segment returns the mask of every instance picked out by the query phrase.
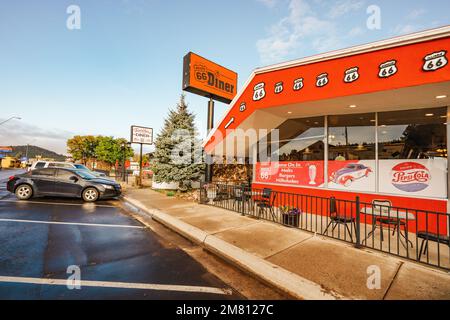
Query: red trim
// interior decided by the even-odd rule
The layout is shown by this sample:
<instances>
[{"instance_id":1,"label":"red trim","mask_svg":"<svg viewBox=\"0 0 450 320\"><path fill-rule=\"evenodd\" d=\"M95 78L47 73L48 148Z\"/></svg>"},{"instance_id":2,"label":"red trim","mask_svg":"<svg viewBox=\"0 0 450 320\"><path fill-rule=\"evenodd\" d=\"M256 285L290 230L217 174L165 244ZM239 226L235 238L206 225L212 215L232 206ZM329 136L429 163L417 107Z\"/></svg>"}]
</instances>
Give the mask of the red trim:
<instances>
[{"instance_id":1,"label":"red trim","mask_svg":"<svg viewBox=\"0 0 450 320\"><path fill-rule=\"evenodd\" d=\"M360 202L369 204L374 200L389 200L394 207L417 210L426 210L434 212L447 213L447 200L423 199L395 196L388 196L376 194L366 194L337 191L339 190L303 188L268 185L254 182L251 186L257 189L269 188L275 191L286 193L327 198L334 197L341 200L355 201L356 196L360 196ZM439 219L439 225L437 222L437 218L435 214L428 214L428 223L425 214L419 213L420 216L417 217L417 229L415 220L409 223L409 231L412 232L426 230L428 225L428 230L445 235L447 235L448 221L443 215ZM314 203L310 203L312 212L319 212L319 208L315 208ZM277 199L275 205L280 204L280 199ZM370 224L370 219L367 220Z\"/></svg>"},{"instance_id":2,"label":"red trim","mask_svg":"<svg viewBox=\"0 0 450 320\"><path fill-rule=\"evenodd\" d=\"M320 100L375 92L442 82L450 81L450 64L434 72L427 72L422 69L425 56L438 51L446 50L449 59L450 45L450 37L376 51L315 63L257 74L245 89L240 97L234 104L224 119L217 128L214 134L205 146L206 151L211 151L228 133L231 129L235 129L256 110ZM379 78L379 66L384 63L395 59L398 72L391 77ZM359 79L351 83L344 82L345 71L354 67L358 67ZM254 86L263 82L266 95L262 100L253 102ZM324 73L328 74L329 83L323 87L316 87L317 76ZM300 91L293 91L294 79L303 78L304 86ZM275 84L283 81L283 92L275 94ZM242 102L246 104L246 110L241 113L239 109ZM234 121L226 130L225 125L234 117Z\"/></svg>"}]
</instances>

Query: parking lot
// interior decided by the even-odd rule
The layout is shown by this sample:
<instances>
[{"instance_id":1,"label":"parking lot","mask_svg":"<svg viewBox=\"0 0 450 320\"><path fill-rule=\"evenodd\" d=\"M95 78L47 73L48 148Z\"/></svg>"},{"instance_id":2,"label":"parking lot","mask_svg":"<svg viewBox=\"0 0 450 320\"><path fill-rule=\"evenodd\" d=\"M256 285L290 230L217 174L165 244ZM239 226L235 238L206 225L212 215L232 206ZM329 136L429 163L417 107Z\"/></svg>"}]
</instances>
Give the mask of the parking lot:
<instances>
[{"instance_id":1,"label":"parking lot","mask_svg":"<svg viewBox=\"0 0 450 320\"><path fill-rule=\"evenodd\" d=\"M39 198L24 202L17 201L14 195L7 193L4 188L5 177L0 179L0 270L0 299L238 299L243 297L232 292L227 286L179 248L165 245L164 240L129 216L117 205L117 201L104 201L93 204L85 204L80 200L56 198ZM74 268L80 269L80 281L81 289L68 289L67 279L72 276Z\"/></svg>"}]
</instances>

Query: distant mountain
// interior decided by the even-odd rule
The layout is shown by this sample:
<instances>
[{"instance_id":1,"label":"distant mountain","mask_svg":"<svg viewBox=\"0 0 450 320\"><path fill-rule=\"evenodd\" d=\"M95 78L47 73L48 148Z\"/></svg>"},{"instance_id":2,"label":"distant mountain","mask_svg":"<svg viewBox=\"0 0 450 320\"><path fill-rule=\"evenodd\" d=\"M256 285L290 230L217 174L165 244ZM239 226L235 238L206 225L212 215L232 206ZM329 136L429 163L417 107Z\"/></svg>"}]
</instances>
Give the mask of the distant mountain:
<instances>
[{"instance_id":1,"label":"distant mountain","mask_svg":"<svg viewBox=\"0 0 450 320\"><path fill-rule=\"evenodd\" d=\"M28 158L35 158L36 156L40 156L43 158L50 158L55 160L56 161L65 161L66 157L66 156L59 154L56 153L50 150L45 149L37 146L29 145L28 148ZM26 154L27 145L23 146L12 146L13 151L11 155L18 157L24 157Z\"/></svg>"}]
</instances>

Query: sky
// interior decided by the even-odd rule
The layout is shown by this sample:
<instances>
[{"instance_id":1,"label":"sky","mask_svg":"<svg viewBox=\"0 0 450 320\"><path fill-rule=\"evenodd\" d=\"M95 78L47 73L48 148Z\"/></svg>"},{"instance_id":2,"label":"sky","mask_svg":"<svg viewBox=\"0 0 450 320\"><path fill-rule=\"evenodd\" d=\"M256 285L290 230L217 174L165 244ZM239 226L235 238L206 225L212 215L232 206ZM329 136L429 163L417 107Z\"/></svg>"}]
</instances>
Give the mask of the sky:
<instances>
[{"instance_id":1,"label":"sky","mask_svg":"<svg viewBox=\"0 0 450 320\"><path fill-rule=\"evenodd\" d=\"M22 120L12 120L0 126L0 145L18 145L33 144L66 154L66 140L74 135L105 135L128 138L131 124L152 127L158 133L170 108L175 108L181 93L183 55L191 51L238 72L240 89L255 68L338 49L450 24L450 1L446 0L231 0L224 1L212 0L28 0L0 1L0 122L16 115ZM206 136L207 99L187 92L186 99L192 112L196 115L196 123L202 138ZM67 10L72 4L80 8L80 29L67 29L67 20L72 16ZM367 21L371 14L366 11L374 6L380 9L380 29L367 28ZM216 101L215 120L219 121L229 106Z\"/></svg>"}]
</instances>

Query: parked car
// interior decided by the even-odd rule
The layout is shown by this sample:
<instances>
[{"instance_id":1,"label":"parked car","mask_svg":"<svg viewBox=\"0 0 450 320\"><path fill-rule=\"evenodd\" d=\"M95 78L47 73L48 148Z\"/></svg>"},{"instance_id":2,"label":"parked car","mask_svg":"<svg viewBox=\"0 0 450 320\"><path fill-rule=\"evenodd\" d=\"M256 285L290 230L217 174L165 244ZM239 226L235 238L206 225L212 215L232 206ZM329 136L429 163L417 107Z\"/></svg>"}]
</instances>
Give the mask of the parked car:
<instances>
[{"instance_id":1,"label":"parked car","mask_svg":"<svg viewBox=\"0 0 450 320\"><path fill-rule=\"evenodd\" d=\"M41 160L33 163L28 169L28 171L32 171L32 170L50 167L68 168L72 168L75 169L75 167L73 163L64 162L46 161L41 161Z\"/></svg>"},{"instance_id":2,"label":"parked car","mask_svg":"<svg viewBox=\"0 0 450 320\"><path fill-rule=\"evenodd\" d=\"M43 196L55 196L81 198L87 202L93 202L99 199L104 199L117 197L121 195L121 188L120 184L110 180L97 177L90 173L84 170L60 168L44 168L42 169L36 169L26 173L17 175L10 177L7 183L7 190L16 195L19 200L27 200L32 197Z\"/></svg>"},{"instance_id":3,"label":"parked car","mask_svg":"<svg viewBox=\"0 0 450 320\"><path fill-rule=\"evenodd\" d=\"M367 167L362 164L348 164L343 168L334 172L330 177L330 181L335 182L333 183L344 185L342 186L348 187L356 180L366 177L368 177L372 170L371 168Z\"/></svg>"},{"instance_id":4,"label":"parked car","mask_svg":"<svg viewBox=\"0 0 450 320\"><path fill-rule=\"evenodd\" d=\"M43 161L39 160L32 164L32 166L27 170L30 171L42 168L63 168L74 169L85 170L98 177L107 177L104 173L93 171L89 169L85 166L81 164L76 164L68 162L45 161Z\"/></svg>"}]
</instances>

